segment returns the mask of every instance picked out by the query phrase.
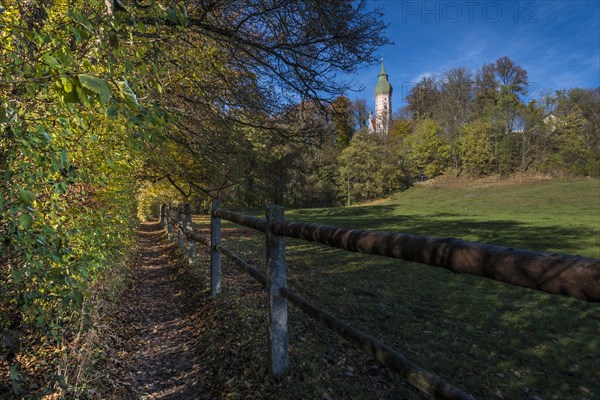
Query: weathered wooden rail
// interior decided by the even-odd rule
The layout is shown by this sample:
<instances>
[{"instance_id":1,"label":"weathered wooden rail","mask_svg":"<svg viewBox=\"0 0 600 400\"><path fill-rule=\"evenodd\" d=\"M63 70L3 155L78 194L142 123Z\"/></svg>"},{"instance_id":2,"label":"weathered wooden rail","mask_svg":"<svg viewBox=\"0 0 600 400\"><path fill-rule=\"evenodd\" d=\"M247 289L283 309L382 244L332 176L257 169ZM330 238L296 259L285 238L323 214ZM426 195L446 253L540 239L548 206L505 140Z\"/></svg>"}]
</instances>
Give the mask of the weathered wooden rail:
<instances>
[{"instance_id":1,"label":"weathered wooden rail","mask_svg":"<svg viewBox=\"0 0 600 400\"><path fill-rule=\"evenodd\" d=\"M459 273L465 273L485 277L507 283L555 294L559 294L593 302L600 302L600 259L544 253L450 239L435 238L399 233L336 228L317 224L285 221L283 208L279 206L269 206L266 219L259 218L222 209L218 200L214 200L211 209L211 238L207 238L193 231L189 205L180 205L177 216L178 244L182 248L187 237L190 260L193 256L195 242L211 248L211 295L217 296L221 288L221 254L225 255L267 289L269 309L270 368L272 373L278 375L284 373L288 366L287 319L287 302L290 302L309 316L332 330L399 374L412 385L422 392L435 399L472 399L472 397L415 364L403 355L374 338L346 324L327 312L313 305L286 287L285 246L285 237L307 240L350 251L401 259L443 268ZM266 276L255 267L220 243L220 230L221 218L266 233ZM168 206L162 205L161 210L161 225L173 236L173 220Z\"/></svg>"}]
</instances>

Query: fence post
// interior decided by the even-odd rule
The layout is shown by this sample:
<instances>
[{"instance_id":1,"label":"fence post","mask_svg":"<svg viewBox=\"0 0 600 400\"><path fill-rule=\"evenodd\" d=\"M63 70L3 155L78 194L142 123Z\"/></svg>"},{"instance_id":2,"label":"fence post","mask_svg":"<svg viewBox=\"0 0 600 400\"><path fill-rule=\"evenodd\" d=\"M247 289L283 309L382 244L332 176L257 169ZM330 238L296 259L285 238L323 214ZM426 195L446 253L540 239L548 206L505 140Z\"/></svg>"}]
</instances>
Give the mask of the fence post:
<instances>
[{"instance_id":1,"label":"fence post","mask_svg":"<svg viewBox=\"0 0 600 400\"><path fill-rule=\"evenodd\" d=\"M169 205L167 204L165 204L165 218L164 223L165 221L165 225L164 227L168 234L169 216Z\"/></svg>"},{"instance_id":2,"label":"fence post","mask_svg":"<svg viewBox=\"0 0 600 400\"><path fill-rule=\"evenodd\" d=\"M184 227L183 229L187 230L192 228L192 218L191 207L189 203L184 203ZM188 263L191 264L193 263L193 259L195 255L195 242L190 238L188 241Z\"/></svg>"},{"instance_id":3,"label":"fence post","mask_svg":"<svg viewBox=\"0 0 600 400\"><path fill-rule=\"evenodd\" d=\"M168 238L171 239L172 237L173 232L173 228L171 219L172 215L171 207L172 206L168 205L166 211L166 225Z\"/></svg>"},{"instance_id":4,"label":"fence post","mask_svg":"<svg viewBox=\"0 0 600 400\"><path fill-rule=\"evenodd\" d=\"M178 208L178 236L177 245L179 248L183 248L184 244L184 230L183 232L184 226L184 205L179 203Z\"/></svg>"},{"instance_id":5,"label":"fence post","mask_svg":"<svg viewBox=\"0 0 600 400\"><path fill-rule=\"evenodd\" d=\"M211 296L215 297L221 292L221 254L215 248L220 244L221 238L221 219L214 216L214 211L220 207L220 201L217 199L213 199L211 206L211 283Z\"/></svg>"},{"instance_id":6,"label":"fence post","mask_svg":"<svg viewBox=\"0 0 600 400\"><path fill-rule=\"evenodd\" d=\"M184 206L184 225L192 227L192 217L191 206L189 203L185 203Z\"/></svg>"},{"instance_id":7,"label":"fence post","mask_svg":"<svg viewBox=\"0 0 600 400\"><path fill-rule=\"evenodd\" d=\"M160 205L160 220L159 220L161 228L165 229L165 215L166 203L165 205L164 203Z\"/></svg>"},{"instance_id":8,"label":"fence post","mask_svg":"<svg viewBox=\"0 0 600 400\"><path fill-rule=\"evenodd\" d=\"M275 222L284 221L284 207L272 204L267 211L266 248L267 289L269 300L268 304L269 314L269 338L270 366L272 374L278 376L283 374L287 370L288 364L288 329L287 322L288 318L287 303L287 299L280 294L280 289L286 287L285 242L285 237L273 234L272 228Z\"/></svg>"}]
</instances>

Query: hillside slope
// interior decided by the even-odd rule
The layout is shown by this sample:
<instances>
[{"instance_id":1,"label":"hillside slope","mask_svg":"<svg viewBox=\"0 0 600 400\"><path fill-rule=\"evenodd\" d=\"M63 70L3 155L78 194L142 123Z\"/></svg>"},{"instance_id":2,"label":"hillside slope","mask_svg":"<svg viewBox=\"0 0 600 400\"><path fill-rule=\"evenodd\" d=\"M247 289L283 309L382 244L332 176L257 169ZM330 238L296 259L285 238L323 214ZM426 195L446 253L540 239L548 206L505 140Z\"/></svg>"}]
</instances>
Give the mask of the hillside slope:
<instances>
[{"instance_id":1,"label":"hillside slope","mask_svg":"<svg viewBox=\"0 0 600 400\"><path fill-rule=\"evenodd\" d=\"M600 258L600 180L582 180L572 182L556 181L516 184L467 184L463 186L438 184L419 185L393 195L387 199L368 204L342 208L299 210L287 212L287 218L317 222L328 225L367 229L388 230L440 237L457 237L465 240L483 242L542 251L556 252Z\"/></svg>"}]
</instances>

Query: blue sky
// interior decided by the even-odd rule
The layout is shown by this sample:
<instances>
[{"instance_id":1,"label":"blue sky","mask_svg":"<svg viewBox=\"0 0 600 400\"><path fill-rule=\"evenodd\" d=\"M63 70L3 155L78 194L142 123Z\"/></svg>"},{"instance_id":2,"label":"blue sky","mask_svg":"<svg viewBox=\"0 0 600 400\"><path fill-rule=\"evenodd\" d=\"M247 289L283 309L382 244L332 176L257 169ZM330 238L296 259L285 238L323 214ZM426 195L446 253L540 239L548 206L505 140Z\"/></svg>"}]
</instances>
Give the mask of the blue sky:
<instances>
[{"instance_id":1,"label":"blue sky","mask_svg":"<svg viewBox=\"0 0 600 400\"><path fill-rule=\"evenodd\" d=\"M404 105L403 97L408 90L425 75L438 74L446 70L461 66L469 68L474 73L485 63L491 63L503 56L508 57L527 70L530 84L530 97L535 98L545 91L577 87L594 88L600 86L600 2L592 0L566 1L545 0L541 1L485 1L481 0L453 1L434 1L374 0L369 2L369 7L379 7L383 9L384 19L389 26L386 34L395 44L380 48L380 54L385 60L385 67L394 88L393 103L394 111ZM347 93L351 99L365 98L369 107L374 108L373 90L381 66L375 65L363 68L348 78L365 87L364 91Z\"/></svg>"}]
</instances>

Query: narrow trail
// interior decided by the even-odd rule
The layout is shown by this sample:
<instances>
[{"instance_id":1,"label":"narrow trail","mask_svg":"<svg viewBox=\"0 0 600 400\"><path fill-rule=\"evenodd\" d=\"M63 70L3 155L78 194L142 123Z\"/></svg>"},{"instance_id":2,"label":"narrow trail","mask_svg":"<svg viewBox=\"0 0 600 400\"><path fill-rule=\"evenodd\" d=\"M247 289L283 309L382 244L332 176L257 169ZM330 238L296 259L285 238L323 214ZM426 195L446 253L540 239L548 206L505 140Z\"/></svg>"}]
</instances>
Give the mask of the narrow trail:
<instances>
[{"instance_id":1,"label":"narrow trail","mask_svg":"<svg viewBox=\"0 0 600 400\"><path fill-rule=\"evenodd\" d=\"M92 399L151 400L289 399L293 400L347 398L415 399L419 396L399 397L396 388L405 385L398 376L366 359L358 349L353 349L312 322L298 310L291 309L290 327L292 368L283 377L274 377L268 373L267 306L264 289L253 279L225 259L223 271L223 290L218 297L209 296L209 250L198 246L194 265L189 265L184 253L169 240L155 220L142 225L138 238L137 249L127 286L119 295L114 312L107 316L109 332L106 338L105 368L103 384ZM223 229L223 238L241 240L250 232L238 229ZM198 232L207 236L206 223Z\"/></svg>"},{"instance_id":2,"label":"narrow trail","mask_svg":"<svg viewBox=\"0 0 600 400\"><path fill-rule=\"evenodd\" d=\"M141 391L148 399L171 397L181 392L187 383L182 372L189 370L193 362L189 352L185 351L186 338L179 335L185 325L185 314L184 310L185 298L181 288L177 287L168 256L168 244L161 237L160 225L156 224L144 224L139 236L139 264L135 270L136 283L132 293L138 300L134 303L139 309L136 314L142 321L140 332L140 350L134 355L135 363L141 367L137 382Z\"/></svg>"},{"instance_id":3,"label":"narrow trail","mask_svg":"<svg viewBox=\"0 0 600 400\"><path fill-rule=\"evenodd\" d=\"M138 251L132 274L133 283L121 299L121 319L127 328L120 335L126 344L118 352L121 364L127 365L129 371L128 397L146 399L186 399L195 398L197 381L195 372L200 366L196 352L191 349L198 340L192 327L194 308L191 304L190 287L177 272L177 257L173 254L175 250L173 245L167 241L159 224L155 220L142 225L138 240Z\"/></svg>"}]
</instances>

